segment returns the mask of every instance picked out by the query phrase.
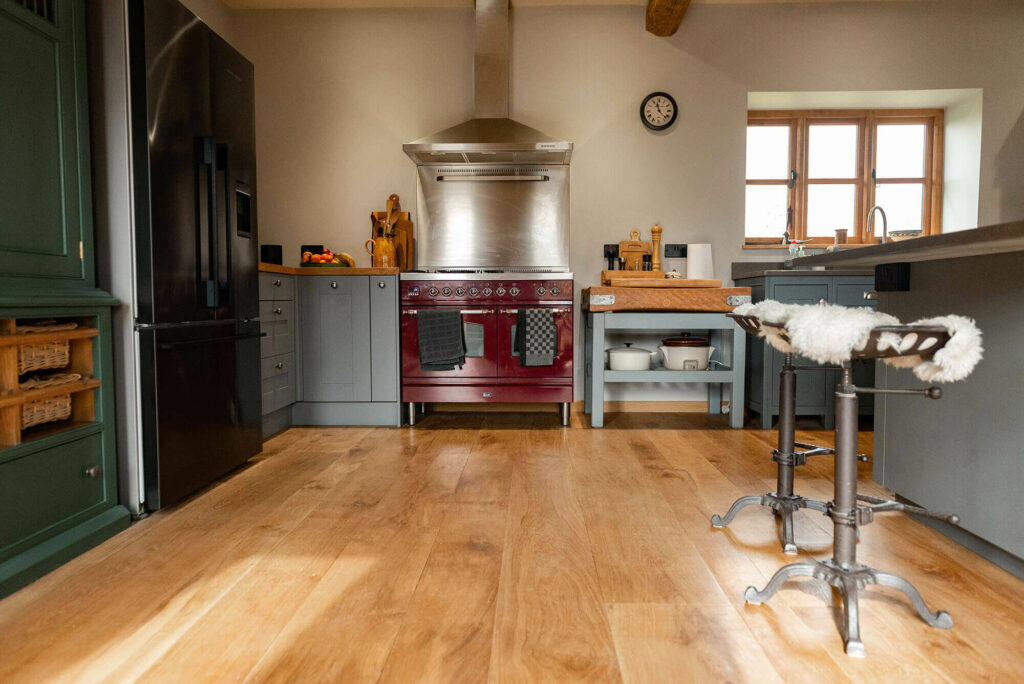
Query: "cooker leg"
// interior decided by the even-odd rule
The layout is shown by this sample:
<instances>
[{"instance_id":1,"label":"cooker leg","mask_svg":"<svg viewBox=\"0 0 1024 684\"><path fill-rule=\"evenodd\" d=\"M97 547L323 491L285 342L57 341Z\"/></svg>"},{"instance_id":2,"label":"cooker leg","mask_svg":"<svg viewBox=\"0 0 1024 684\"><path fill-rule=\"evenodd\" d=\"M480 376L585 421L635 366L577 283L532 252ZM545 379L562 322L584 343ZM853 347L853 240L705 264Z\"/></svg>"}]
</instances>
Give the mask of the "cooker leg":
<instances>
[{"instance_id":1,"label":"cooker leg","mask_svg":"<svg viewBox=\"0 0 1024 684\"><path fill-rule=\"evenodd\" d=\"M408 402L406 406L407 406L407 413L408 421L410 426L415 426L417 419L417 403L413 402Z\"/></svg>"},{"instance_id":2,"label":"cooker leg","mask_svg":"<svg viewBox=\"0 0 1024 684\"><path fill-rule=\"evenodd\" d=\"M570 425L570 408L571 404L567 402L560 403L560 411L561 425L566 427Z\"/></svg>"}]
</instances>

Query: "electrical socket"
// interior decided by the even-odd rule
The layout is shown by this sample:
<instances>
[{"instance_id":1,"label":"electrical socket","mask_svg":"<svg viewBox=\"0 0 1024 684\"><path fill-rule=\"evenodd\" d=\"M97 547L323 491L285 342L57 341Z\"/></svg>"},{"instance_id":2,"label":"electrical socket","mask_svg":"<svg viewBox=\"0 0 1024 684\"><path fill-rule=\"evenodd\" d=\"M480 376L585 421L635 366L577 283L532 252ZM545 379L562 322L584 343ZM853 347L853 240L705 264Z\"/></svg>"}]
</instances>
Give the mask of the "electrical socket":
<instances>
[{"instance_id":1,"label":"electrical socket","mask_svg":"<svg viewBox=\"0 0 1024 684\"><path fill-rule=\"evenodd\" d=\"M664 244L664 256L666 259L673 258L686 258L687 254L687 244Z\"/></svg>"},{"instance_id":2,"label":"electrical socket","mask_svg":"<svg viewBox=\"0 0 1024 684\"><path fill-rule=\"evenodd\" d=\"M619 252L619 246L616 242L616 244L604 244L604 258L607 259L614 258L618 258Z\"/></svg>"}]
</instances>

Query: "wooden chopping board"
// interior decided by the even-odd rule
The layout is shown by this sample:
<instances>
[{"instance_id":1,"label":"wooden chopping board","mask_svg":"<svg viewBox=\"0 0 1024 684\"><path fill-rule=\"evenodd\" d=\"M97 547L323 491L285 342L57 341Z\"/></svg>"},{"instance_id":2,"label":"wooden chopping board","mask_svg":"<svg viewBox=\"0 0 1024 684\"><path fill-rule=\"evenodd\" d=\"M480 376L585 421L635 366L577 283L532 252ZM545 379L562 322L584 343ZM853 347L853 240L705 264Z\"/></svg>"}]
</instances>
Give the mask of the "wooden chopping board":
<instances>
[{"instance_id":1,"label":"wooden chopping board","mask_svg":"<svg viewBox=\"0 0 1024 684\"><path fill-rule=\"evenodd\" d=\"M691 312L731 312L738 304L728 304L728 297L746 297L748 302L752 289L748 287L718 288L659 288L596 286L582 290L584 309L595 312L606 311L668 311ZM597 304L592 302L592 298L596 295L610 296L614 301Z\"/></svg>"},{"instance_id":2,"label":"wooden chopping board","mask_svg":"<svg viewBox=\"0 0 1024 684\"><path fill-rule=\"evenodd\" d=\"M721 288L723 281L716 279L671 279L635 278L623 277L609 280L604 283L609 286L618 287L647 288Z\"/></svg>"}]
</instances>

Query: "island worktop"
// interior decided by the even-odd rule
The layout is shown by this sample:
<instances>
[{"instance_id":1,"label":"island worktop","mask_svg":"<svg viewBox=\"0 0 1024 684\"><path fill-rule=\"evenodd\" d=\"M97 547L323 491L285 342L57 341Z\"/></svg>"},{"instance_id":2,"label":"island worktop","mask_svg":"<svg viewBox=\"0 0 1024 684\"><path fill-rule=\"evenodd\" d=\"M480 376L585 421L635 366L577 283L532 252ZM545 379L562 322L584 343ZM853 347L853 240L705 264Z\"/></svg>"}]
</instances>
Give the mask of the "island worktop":
<instances>
[{"instance_id":1,"label":"island worktop","mask_svg":"<svg viewBox=\"0 0 1024 684\"><path fill-rule=\"evenodd\" d=\"M983 333L984 357L970 377L960 382L942 385L943 395L940 401L897 395L875 395L873 478L904 498L934 510L960 514L960 527L922 520L1017 575L1024 578L1024 525L1020 525L1019 497L1024 488L1024 422L1020 418L1020 387L1024 365L1024 321L1019 314L1024 296L1024 221L795 259L793 266L874 266L878 309L908 323L926 317L956 314L974 319ZM878 363L875 386L893 389L919 388L923 386L909 370Z\"/></svg>"},{"instance_id":2,"label":"island worktop","mask_svg":"<svg viewBox=\"0 0 1024 684\"><path fill-rule=\"evenodd\" d=\"M797 258L792 260L793 268L822 266L830 268L862 266L873 266L889 263L904 263L962 258L1024 251L1024 220L973 229L916 238Z\"/></svg>"}]
</instances>

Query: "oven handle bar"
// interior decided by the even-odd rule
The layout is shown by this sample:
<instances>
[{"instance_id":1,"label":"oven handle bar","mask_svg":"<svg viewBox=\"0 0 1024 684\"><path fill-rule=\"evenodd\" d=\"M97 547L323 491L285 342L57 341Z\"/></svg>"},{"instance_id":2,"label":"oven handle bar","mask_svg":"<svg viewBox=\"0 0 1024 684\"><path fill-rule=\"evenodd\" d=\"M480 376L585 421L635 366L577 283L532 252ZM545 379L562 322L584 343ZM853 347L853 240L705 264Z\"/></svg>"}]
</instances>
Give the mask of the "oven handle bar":
<instances>
[{"instance_id":1,"label":"oven handle bar","mask_svg":"<svg viewBox=\"0 0 1024 684\"><path fill-rule=\"evenodd\" d=\"M538 308L551 311L553 313L570 313L573 311L568 308L558 308L536 307ZM519 309L499 309L497 313L504 314L518 314Z\"/></svg>"},{"instance_id":2,"label":"oven handle bar","mask_svg":"<svg viewBox=\"0 0 1024 684\"><path fill-rule=\"evenodd\" d=\"M473 315L475 314L480 315L495 314L495 309L463 309L458 312L463 315ZM402 315L418 315L418 310L416 309L402 309Z\"/></svg>"}]
</instances>

